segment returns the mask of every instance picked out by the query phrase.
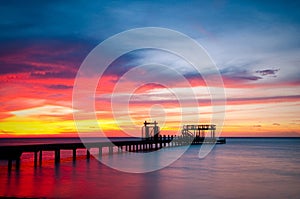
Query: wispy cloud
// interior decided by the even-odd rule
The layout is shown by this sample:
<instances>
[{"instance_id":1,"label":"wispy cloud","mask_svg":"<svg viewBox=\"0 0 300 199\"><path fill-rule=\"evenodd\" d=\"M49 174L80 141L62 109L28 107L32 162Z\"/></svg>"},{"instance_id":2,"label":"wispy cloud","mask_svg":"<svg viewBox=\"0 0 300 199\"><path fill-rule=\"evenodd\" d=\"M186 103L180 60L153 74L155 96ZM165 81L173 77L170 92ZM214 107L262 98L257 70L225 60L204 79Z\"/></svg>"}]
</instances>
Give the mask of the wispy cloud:
<instances>
[{"instance_id":1,"label":"wispy cloud","mask_svg":"<svg viewBox=\"0 0 300 199\"><path fill-rule=\"evenodd\" d=\"M265 69L263 70L257 70L256 73L260 74L262 76L269 76L276 77L276 73L281 69Z\"/></svg>"},{"instance_id":2,"label":"wispy cloud","mask_svg":"<svg viewBox=\"0 0 300 199\"><path fill-rule=\"evenodd\" d=\"M52 89L64 90L73 88L73 86L64 85L60 84L56 84L54 85L50 85L46 87Z\"/></svg>"}]
</instances>

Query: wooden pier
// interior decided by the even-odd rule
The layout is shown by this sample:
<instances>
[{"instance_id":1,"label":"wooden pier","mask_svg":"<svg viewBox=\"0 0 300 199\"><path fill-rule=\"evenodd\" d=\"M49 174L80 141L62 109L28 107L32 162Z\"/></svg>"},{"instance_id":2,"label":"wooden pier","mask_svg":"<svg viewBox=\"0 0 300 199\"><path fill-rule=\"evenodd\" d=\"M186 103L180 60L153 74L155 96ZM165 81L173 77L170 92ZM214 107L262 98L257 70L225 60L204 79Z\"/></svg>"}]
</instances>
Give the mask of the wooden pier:
<instances>
[{"instance_id":1,"label":"wooden pier","mask_svg":"<svg viewBox=\"0 0 300 199\"><path fill-rule=\"evenodd\" d=\"M73 161L76 161L76 149L86 149L86 158L90 160L90 149L95 148L99 149L99 158L102 157L103 148L107 148L109 156L113 154L114 148L118 147L118 152L128 151L129 152L151 152L166 147L174 147L190 145L213 144L226 144L226 139L224 138L220 139L215 137L216 125L208 124L184 125L181 132L181 136L162 136L157 122L149 122L145 121L142 130L142 138L135 140L121 140L109 142L93 142L83 143L79 141L76 143L36 144L7 146L0 146L0 160L8 160L8 169L11 170L13 161L16 161L16 169L20 168L20 159L23 152L34 152L34 166L38 166L38 160L40 166L42 165L43 151L54 151L54 161L57 165L60 161L60 154L61 150L72 150L73 157Z\"/></svg>"},{"instance_id":2,"label":"wooden pier","mask_svg":"<svg viewBox=\"0 0 300 199\"><path fill-rule=\"evenodd\" d=\"M42 165L43 151L54 151L54 160L55 164L60 164L60 154L61 150L72 150L73 161L76 161L76 153L77 149L86 149L86 158L90 160L90 149L95 148L99 149L99 157L102 157L103 148L108 148L108 155L113 155L114 148L118 148L118 152L122 152L126 151L131 152L149 152L153 151L158 150L165 147L175 147L189 145L199 145L204 143L211 144L222 144L226 143L226 139L207 138L205 139L201 137L193 137L195 138L180 136L160 136L156 138L152 137L146 139L132 140L128 141L124 140L109 142L90 142L84 144L80 142L76 143L46 144L34 144L26 145L4 146L0 146L0 160L8 160L8 169L11 170L13 161L15 161L16 169L19 169L20 165L20 160L22 153L26 152L30 152L34 153L34 166Z\"/></svg>"}]
</instances>

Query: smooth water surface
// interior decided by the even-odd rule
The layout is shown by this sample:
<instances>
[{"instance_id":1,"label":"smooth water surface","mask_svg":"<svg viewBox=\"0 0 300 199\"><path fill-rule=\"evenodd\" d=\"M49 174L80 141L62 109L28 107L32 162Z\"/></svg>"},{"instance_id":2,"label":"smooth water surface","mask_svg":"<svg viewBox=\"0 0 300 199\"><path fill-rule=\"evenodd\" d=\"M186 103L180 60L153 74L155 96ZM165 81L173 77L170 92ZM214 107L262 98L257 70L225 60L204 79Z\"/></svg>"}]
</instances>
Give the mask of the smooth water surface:
<instances>
[{"instance_id":1,"label":"smooth water surface","mask_svg":"<svg viewBox=\"0 0 300 199\"><path fill-rule=\"evenodd\" d=\"M158 171L142 174L125 173L111 169L94 159L85 160L85 150L78 150L79 157L76 162L72 162L72 151L62 151L62 157L60 165L55 167L52 152L44 152L43 166L33 167L33 153L22 154L21 166L19 172L14 169L9 173L7 169L7 162L0 161L0 196L15 197L60 198L152 198L300 198L300 139L270 139L242 139L227 139L227 144L215 146L214 150L204 159L198 159L199 146L193 146L178 160L169 166ZM112 158L122 158L122 154L115 153ZM175 148L170 148L166 150L178 150ZM127 160L123 157L125 165Z\"/></svg>"}]
</instances>

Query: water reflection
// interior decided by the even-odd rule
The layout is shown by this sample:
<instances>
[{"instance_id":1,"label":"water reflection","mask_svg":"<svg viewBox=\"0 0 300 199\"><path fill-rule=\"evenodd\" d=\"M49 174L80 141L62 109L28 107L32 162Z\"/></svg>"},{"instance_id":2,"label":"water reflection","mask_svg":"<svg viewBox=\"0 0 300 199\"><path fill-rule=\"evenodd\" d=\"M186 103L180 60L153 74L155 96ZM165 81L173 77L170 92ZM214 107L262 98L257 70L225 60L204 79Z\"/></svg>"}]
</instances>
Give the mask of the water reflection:
<instances>
[{"instance_id":1,"label":"water reflection","mask_svg":"<svg viewBox=\"0 0 300 199\"><path fill-rule=\"evenodd\" d=\"M93 158L86 162L85 151L79 151L77 161L73 162L71 152L62 153L62 159L59 165L55 166L52 153L45 153L42 166L33 168L33 160L29 157L22 157L20 170L12 169L11 173L7 173L7 162L0 164L0 196L29 197L72 198L77 198L81 197L90 198L192 198L258 198L266 197L277 198L297 198L300 193L298 186L300 182L299 160L300 154L300 142L276 142L276 147L273 143L228 141L227 145L217 146L204 160L197 157L199 149L197 146L193 146L178 160L166 168L157 171L144 174L136 174L121 172L110 168L102 164ZM110 160L114 162L114 158L122 158L125 164L130 165L135 164L128 155L115 153ZM152 162L148 160L139 166L146 166ZM151 161L161 161L160 157L151 159ZM105 154L102 158L108 158Z\"/></svg>"}]
</instances>

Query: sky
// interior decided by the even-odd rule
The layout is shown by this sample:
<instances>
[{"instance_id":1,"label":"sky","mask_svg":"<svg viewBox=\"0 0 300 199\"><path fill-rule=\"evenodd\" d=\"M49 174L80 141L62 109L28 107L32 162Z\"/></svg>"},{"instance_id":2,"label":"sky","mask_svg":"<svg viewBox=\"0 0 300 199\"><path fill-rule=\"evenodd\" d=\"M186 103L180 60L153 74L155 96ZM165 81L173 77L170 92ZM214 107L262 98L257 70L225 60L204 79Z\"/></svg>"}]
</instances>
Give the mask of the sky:
<instances>
[{"instance_id":1,"label":"sky","mask_svg":"<svg viewBox=\"0 0 300 199\"><path fill-rule=\"evenodd\" d=\"M92 2L78 1L1 1L0 14L0 137L47 136L77 136L77 131L73 116L74 112L85 112L72 107L72 94L76 75L83 61L96 46L111 36L130 29L146 27L160 27L175 30L187 35L199 43L207 52L220 72L224 83L223 87L216 87L214 91L224 89L226 96L226 107L224 123L221 129L221 136L285 136L289 137L300 136L300 14L298 10L300 3L296 1L236 1L217 0L213 1L138 1L96 1ZM108 136L139 136L144 120L158 120L163 134L171 134L178 131L182 124L210 123L212 112L211 98L208 87L199 74L195 72L187 61L171 53L153 49L145 49L132 52L120 57L111 64L99 80L94 102L99 125L95 126L87 118L77 121L85 126L81 131L87 134L99 131L99 126ZM154 78L150 84L139 85L140 81L138 77L128 79L122 77L134 69L150 78ZM158 65L168 66L181 73L190 84L195 96L190 96L185 85L175 77L171 71ZM168 83L168 87L161 85L155 77L161 77ZM130 102L121 101L122 96L130 96ZM112 93L116 98L114 111L112 105ZM156 66L139 67L139 65L156 63ZM128 88L132 88L134 92L130 94ZM176 100L176 94L183 96ZM130 134L123 133L126 128ZM182 99L185 104L181 107ZM194 99L198 103L191 103Z\"/></svg>"}]
</instances>

